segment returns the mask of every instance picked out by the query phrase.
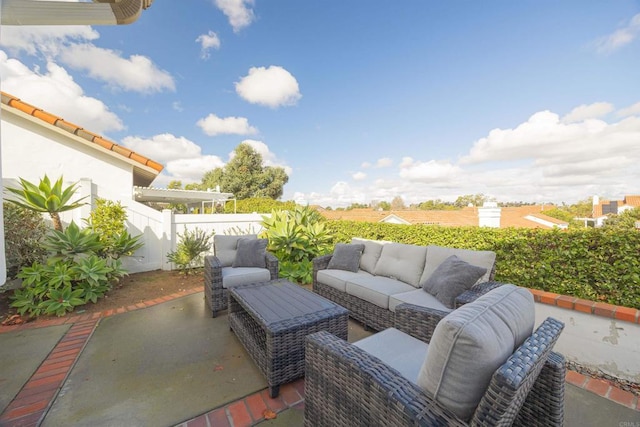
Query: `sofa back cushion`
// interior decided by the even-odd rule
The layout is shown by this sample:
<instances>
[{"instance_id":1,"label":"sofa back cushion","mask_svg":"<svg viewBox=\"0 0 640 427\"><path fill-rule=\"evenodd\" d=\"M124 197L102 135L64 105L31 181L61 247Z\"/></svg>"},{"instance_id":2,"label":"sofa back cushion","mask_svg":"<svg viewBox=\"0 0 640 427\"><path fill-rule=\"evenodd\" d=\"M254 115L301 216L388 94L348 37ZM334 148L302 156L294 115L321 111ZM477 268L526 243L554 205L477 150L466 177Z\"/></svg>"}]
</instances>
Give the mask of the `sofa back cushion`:
<instances>
[{"instance_id":1,"label":"sofa back cushion","mask_svg":"<svg viewBox=\"0 0 640 427\"><path fill-rule=\"evenodd\" d=\"M382 246L381 254L375 266L374 273L376 275L388 277L396 279L411 285L415 287L419 287L421 276L424 270L425 262L427 254L427 247L421 246L398 243L389 243Z\"/></svg>"},{"instance_id":2,"label":"sofa back cushion","mask_svg":"<svg viewBox=\"0 0 640 427\"><path fill-rule=\"evenodd\" d=\"M496 256L495 252L491 251L481 251L429 245L427 248L425 267L419 283L425 283L439 266L450 256L455 255L460 259L470 264L487 269L486 273L477 282L485 282L489 280L495 262Z\"/></svg>"},{"instance_id":3,"label":"sofa back cushion","mask_svg":"<svg viewBox=\"0 0 640 427\"><path fill-rule=\"evenodd\" d=\"M452 255L439 265L431 276L422 285L423 290L432 295L441 302L448 308L453 309L455 305L455 299L461 294L472 287L477 281L481 277L486 273L486 268L476 266L462 260L455 255Z\"/></svg>"},{"instance_id":4,"label":"sofa back cushion","mask_svg":"<svg viewBox=\"0 0 640 427\"><path fill-rule=\"evenodd\" d=\"M238 240L236 254L231 266L234 268L243 267L266 268L266 248L268 244L268 239L260 239L242 238Z\"/></svg>"},{"instance_id":5,"label":"sofa back cushion","mask_svg":"<svg viewBox=\"0 0 640 427\"><path fill-rule=\"evenodd\" d=\"M247 235L220 235L216 234L214 237L214 254L219 260L222 267L231 267L236 257L238 240L242 238L257 239L257 235L253 234Z\"/></svg>"},{"instance_id":6,"label":"sofa back cushion","mask_svg":"<svg viewBox=\"0 0 640 427\"><path fill-rule=\"evenodd\" d=\"M471 303L467 304L445 316L437 325L430 342L427 356L418 376L418 385L435 399L462 419L466 420L470 419L487 388L494 373L525 340L532 333L535 319L533 295L526 289L507 284L491 291Z\"/></svg>"},{"instance_id":7,"label":"sofa back cushion","mask_svg":"<svg viewBox=\"0 0 640 427\"><path fill-rule=\"evenodd\" d=\"M364 244L358 243L345 244L343 243L336 243L333 253L327 267L329 269L334 269L357 272L359 268L361 256L364 249Z\"/></svg>"},{"instance_id":8,"label":"sofa back cushion","mask_svg":"<svg viewBox=\"0 0 640 427\"><path fill-rule=\"evenodd\" d=\"M351 243L356 244L364 244L364 249L362 254L360 260L359 268L371 274L374 274L376 264L380 256L384 242L377 241L358 238L352 238Z\"/></svg>"}]
</instances>

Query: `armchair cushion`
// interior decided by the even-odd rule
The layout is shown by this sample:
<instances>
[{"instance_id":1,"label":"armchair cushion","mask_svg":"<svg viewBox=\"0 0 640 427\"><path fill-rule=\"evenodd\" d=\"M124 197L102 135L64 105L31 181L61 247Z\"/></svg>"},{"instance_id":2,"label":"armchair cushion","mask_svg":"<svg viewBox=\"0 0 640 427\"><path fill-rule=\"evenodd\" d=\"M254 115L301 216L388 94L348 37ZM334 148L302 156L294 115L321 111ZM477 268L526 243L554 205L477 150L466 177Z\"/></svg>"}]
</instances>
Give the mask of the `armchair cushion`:
<instances>
[{"instance_id":1,"label":"armchair cushion","mask_svg":"<svg viewBox=\"0 0 640 427\"><path fill-rule=\"evenodd\" d=\"M427 353L428 349L428 344L413 337L394 328L389 328L353 343L357 347L376 357L389 366L397 370L401 375L415 384L417 384L418 375Z\"/></svg>"},{"instance_id":2,"label":"armchair cushion","mask_svg":"<svg viewBox=\"0 0 640 427\"><path fill-rule=\"evenodd\" d=\"M257 235L220 235L216 234L214 237L214 254L218 259L222 267L230 267L234 262L236 255L238 240L242 238L257 239Z\"/></svg>"},{"instance_id":3,"label":"armchair cushion","mask_svg":"<svg viewBox=\"0 0 640 427\"><path fill-rule=\"evenodd\" d=\"M418 385L439 402L462 419L468 420L473 414L488 386L493 374L524 341L533 331L535 316L533 296L528 290L511 285L505 284L478 298L475 302L462 306L446 316L437 324L430 342L428 354L418 376Z\"/></svg>"},{"instance_id":4,"label":"armchair cushion","mask_svg":"<svg viewBox=\"0 0 640 427\"><path fill-rule=\"evenodd\" d=\"M470 264L462 260L453 254L440 264L429 278L424 283L422 287L427 292L432 295L448 308L453 309L455 305L455 299L461 294L472 287L477 281L481 277L485 274L487 269Z\"/></svg>"},{"instance_id":5,"label":"armchair cushion","mask_svg":"<svg viewBox=\"0 0 640 427\"><path fill-rule=\"evenodd\" d=\"M327 269L334 269L357 272L359 268L360 260L362 253L364 250L364 244L351 244L337 243Z\"/></svg>"},{"instance_id":6,"label":"armchair cushion","mask_svg":"<svg viewBox=\"0 0 640 427\"><path fill-rule=\"evenodd\" d=\"M266 255L266 248L268 243L267 239L257 239L240 238L238 241L236 254L232 266L233 268L242 267L249 267L266 268L266 263L265 259Z\"/></svg>"}]
</instances>

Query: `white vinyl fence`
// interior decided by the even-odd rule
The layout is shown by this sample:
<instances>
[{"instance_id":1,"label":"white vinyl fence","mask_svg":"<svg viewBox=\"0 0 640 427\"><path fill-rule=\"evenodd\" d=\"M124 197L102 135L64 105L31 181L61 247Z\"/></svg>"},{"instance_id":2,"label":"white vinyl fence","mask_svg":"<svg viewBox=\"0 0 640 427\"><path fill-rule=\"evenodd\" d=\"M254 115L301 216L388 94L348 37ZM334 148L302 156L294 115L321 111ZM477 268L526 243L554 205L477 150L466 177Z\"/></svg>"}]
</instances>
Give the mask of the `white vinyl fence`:
<instances>
[{"instance_id":1,"label":"white vinyl fence","mask_svg":"<svg viewBox=\"0 0 640 427\"><path fill-rule=\"evenodd\" d=\"M95 198L101 198L121 203L127 213L127 229L131 235L143 235L144 246L131 256L123 258L123 266L129 273L135 273L156 270L170 270L174 267L167 259L167 254L175 249L180 239L177 234L182 234L186 230L192 231L197 228L207 232L212 232L216 234L256 234L263 230L261 225L263 214L174 214L170 210L158 211L133 200L130 193L117 194L100 187L88 180L80 180L77 194L80 198L87 196L86 205L78 209L63 213L62 220L68 224L72 220L81 226L85 225L83 219L88 218L92 207L96 205Z\"/></svg>"}]
</instances>

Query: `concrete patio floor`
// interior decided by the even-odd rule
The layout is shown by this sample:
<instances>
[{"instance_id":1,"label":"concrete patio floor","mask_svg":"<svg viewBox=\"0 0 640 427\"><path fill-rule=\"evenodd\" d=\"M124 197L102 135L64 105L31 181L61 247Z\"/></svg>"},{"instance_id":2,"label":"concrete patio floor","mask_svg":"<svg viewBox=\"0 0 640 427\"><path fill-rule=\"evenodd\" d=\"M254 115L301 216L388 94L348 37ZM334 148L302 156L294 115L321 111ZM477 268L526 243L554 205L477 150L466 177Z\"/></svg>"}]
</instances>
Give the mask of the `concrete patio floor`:
<instances>
[{"instance_id":1,"label":"concrete patio floor","mask_svg":"<svg viewBox=\"0 0 640 427\"><path fill-rule=\"evenodd\" d=\"M212 319L205 308L202 291L194 289L185 293L117 311L93 316L83 315L31 325L0 328L0 426L234 426L302 426L304 410L304 379L282 386L279 398L268 398L266 382L227 325L226 313ZM587 390L587 380L582 383L574 376L567 385L566 406L566 426L639 426L640 422L637 396L625 406ZM354 341L368 335L357 322L349 322L349 340ZM609 388L604 395L620 395L620 390ZM271 413L277 416L273 419L264 419Z\"/></svg>"}]
</instances>

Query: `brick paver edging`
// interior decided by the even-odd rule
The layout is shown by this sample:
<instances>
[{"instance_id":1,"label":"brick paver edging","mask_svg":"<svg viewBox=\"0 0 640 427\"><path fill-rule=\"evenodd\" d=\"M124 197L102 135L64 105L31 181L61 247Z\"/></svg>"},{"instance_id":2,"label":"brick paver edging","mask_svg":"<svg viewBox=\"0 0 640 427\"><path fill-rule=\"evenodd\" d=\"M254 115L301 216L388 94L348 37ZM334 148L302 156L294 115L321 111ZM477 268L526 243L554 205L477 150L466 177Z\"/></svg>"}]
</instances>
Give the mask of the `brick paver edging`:
<instances>
[{"instance_id":1,"label":"brick paver edging","mask_svg":"<svg viewBox=\"0 0 640 427\"><path fill-rule=\"evenodd\" d=\"M528 288L533 295L535 302L551 305L566 309L579 311L585 313L638 324L640 323L640 310L633 308L618 306L606 303L595 302L574 297Z\"/></svg>"}]
</instances>

